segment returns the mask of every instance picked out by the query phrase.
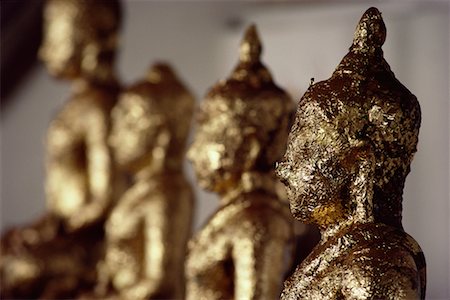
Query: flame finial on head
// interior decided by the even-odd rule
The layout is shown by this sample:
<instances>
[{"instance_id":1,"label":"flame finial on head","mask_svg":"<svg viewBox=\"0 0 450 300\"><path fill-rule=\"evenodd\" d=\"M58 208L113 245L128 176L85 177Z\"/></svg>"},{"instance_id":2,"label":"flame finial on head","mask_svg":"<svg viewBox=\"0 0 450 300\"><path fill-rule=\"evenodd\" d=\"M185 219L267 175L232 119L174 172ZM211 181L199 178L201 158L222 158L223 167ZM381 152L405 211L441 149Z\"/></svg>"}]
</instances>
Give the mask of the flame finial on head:
<instances>
[{"instance_id":1,"label":"flame finial on head","mask_svg":"<svg viewBox=\"0 0 450 300\"><path fill-rule=\"evenodd\" d=\"M380 12L377 8L372 7L367 10L366 11L361 18L356 27L352 44L347 55L342 60L336 69L334 75L339 76L343 74L357 74L360 78L365 78L371 74L376 70L382 71L380 70L388 71L386 68L390 69L384 60L382 47L386 38L386 28Z\"/></svg>"},{"instance_id":2,"label":"flame finial on head","mask_svg":"<svg viewBox=\"0 0 450 300\"><path fill-rule=\"evenodd\" d=\"M253 24L248 27L246 31L243 39L240 46L240 62L255 62L259 61L262 51L262 47L257 30L255 24Z\"/></svg>"},{"instance_id":3,"label":"flame finial on head","mask_svg":"<svg viewBox=\"0 0 450 300\"><path fill-rule=\"evenodd\" d=\"M371 7L364 13L359 22L356 28L354 35L353 43L351 49L356 52L372 52L383 45L386 38L386 28L380 12L379 12L377 8Z\"/></svg>"},{"instance_id":4,"label":"flame finial on head","mask_svg":"<svg viewBox=\"0 0 450 300\"><path fill-rule=\"evenodd\" d=\"M163 80L177 80L177 77L175 73L169 64L165 62L157 62L150 67L147 73L147 80L153 83L157 83Z\"/></svg>"}]
</instances>

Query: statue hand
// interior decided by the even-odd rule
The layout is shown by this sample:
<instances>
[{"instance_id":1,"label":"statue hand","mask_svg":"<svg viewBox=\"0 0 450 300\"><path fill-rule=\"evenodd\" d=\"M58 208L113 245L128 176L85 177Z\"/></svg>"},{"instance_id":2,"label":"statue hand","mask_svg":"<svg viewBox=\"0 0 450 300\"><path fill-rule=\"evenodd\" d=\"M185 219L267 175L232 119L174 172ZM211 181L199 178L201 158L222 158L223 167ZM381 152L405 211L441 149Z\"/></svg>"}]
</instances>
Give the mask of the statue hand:
<instances>
[{"instance_id":1,"label":"statue hand","mask_svg":"<svg viewBox=\"0 0 450 300\"><path fill-rule=\"evenodd\" d=\"M134 299L138 300L143 299L149 299L155 292L155 287L151 280L141 280L136 284L125 290L121 293L121 296L125 299Z\"/></svg>"},{"instance_id":2,"label":"statue hand","mask_svg":"<svg viewBox=\"0 0 450 300\"><path fill-rule=\"evenodd\" d=\"M137 231L143 219L129 211L118 208L113 211L110 216L105 225L105 229L109 238L113 240L120 240L128 238L134 235Z\"/></svg>"},{"instance_id":3,"label":"statue hand","mask_svg":"<svg viewBox=\"0 0 450 300\"><path fill-rule=\"evenodd\" d=\"M99 220L102 215L102 211L95 205L92 202L90 205L86 205L82 207L72 214L66 221L66 226L69 231L72 232L88 226L94 223Z\"/></svg>"}]
</instances>

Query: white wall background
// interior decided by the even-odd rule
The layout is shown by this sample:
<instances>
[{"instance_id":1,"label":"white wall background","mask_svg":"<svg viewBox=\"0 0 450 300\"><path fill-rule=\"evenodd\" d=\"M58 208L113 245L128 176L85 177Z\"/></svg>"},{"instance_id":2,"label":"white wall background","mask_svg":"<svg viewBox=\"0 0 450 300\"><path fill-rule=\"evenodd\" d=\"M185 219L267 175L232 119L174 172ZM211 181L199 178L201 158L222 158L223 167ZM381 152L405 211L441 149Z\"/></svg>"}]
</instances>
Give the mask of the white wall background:
<instances>
[{"instance_id":1,"label":"white wall background","mask_svg":"<svg viewBox=\"0 0 450 300\"><path fill-rule=\"evenodd\" d=\"M404 198L404 228L422 245L428 264L428 299L449 299L449 167L449 3L444 1L411 1L389 2L383 1L360 3L355 1L337 2L260 3L212 2L163 2L134 0L125 3L126 17L124 26L122 51L118 65L119 72L124 82L130 83L142 76L152 61L159 59L168 60L199 98L219 79L227 76L236 62L238 45L245 26L252 22L257 23L265 48L263 59L272 71L276 81L285 88L298 100L306 89L312 76L317 81L327 79L349 48L357 21L368 6L376 6L382 11L388 32L387 40L384 46L385 56L397 78L418 97L422 110L422 122L418 151L406 183ZM37 65L6 107L2 107L1 123L1 228L30 221L42 214L45 207L43 184L44 175L43 162L44 153L43 142L48 122L69 95L69 84L50 79L41 65ZM217 206L216 197L197 189L197 229ZM186 168L193 183L196 182L189 164Z\"/></svg>"}]
</instances>

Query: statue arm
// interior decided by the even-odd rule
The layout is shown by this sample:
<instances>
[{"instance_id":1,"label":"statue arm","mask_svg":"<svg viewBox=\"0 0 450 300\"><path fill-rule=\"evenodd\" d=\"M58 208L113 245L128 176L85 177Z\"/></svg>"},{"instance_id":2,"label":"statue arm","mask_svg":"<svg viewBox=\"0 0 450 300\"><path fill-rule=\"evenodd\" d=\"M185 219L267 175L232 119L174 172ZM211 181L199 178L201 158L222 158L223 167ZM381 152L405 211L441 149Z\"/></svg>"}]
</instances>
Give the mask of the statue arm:
<instances>
[{"instance_id":1,"label":"statue arm","mask_svg":"<svg viewBox=\"0 0 450 300\"><path fill-rule=\"evenodd\" d=\"M285 252L287 243L286 239L279 235L275 235L266 228L266 224L261 224L258 222L241 228L241 234L235 238L232 252L235 269L235 299L274 299L278 298L285 269Z\"/></svg>"},{"instance_id":2,"label":"statue arm","mask_svg":"<svg viewBox=\"0 0 450 300\"><path fill-rule=\"evenodd\" d=\"M143 277L125 293L126 298L132 299L165 298L182 298L182 292L180 288L184 272L183 265L187 240L190 233L192 208L190 204L186 205L191 202L177 195L177 207L172 210L168 204L173 201L166 198L174 195L167 195L167 191L160 193L154 193L152 196L154 202L153 205L146 207L144 231L144 252L145 257L142 263L143 273Z\"/></svg>"},{"instance_id":3,"label":"statue arm","mask_svg":"<svg viewBox=\"0 0 450 300\"><path fill-rule=\"evenodd\" d=\"M75 131L67 126L70 120L64 120L57 118L51 123L47 133L46 150L47 154L46 163L46 182L45 186L47 205L49 211L63 219L69 219L74 213L86 200L86 178L84 173L80 166L79 159L82 155L81 150L78 146L80 143Z\"/></svg>"},{"instance_id":4,"label":"statue arm","mask_svg":"<svg viewBox=\"0 0 450 300\"><path fill-rule=\"evenodd\" d=\"M110 283L116 290L121 291L132 285L139 280L140 269L142 263L136 255L136 250L140 252L141 248L143 234L142 230L143 226L142 205L142 198L131 191L122 195L117 204L112 210L105 224L105 253L103 261L98 266L98 280L96 289L101 297L105 296L108 290Z\"/></svg>"},{"instance_id":5,"label":"statue arm","mask_svg":"<svg viewBox=\"0 0 450 300\"><path fill-rule=\"evenodd\" d=\"M360 260L357 256L352 263L347 265L347 269L344 274L342 293L345 299L420 299L420 289L419 276L413 258L407 253L386 253L382 256L372 257L369 255Z\"/></svg>"},{"instance_id":6,"label":"statue arm","mask_svg":"<svg viewBox=\"0 0 450 300\"><path fill-rule=\"evenodd\" d=\"M74 229L91 224L101 219L105 214L111 203L113 192L113 173L112 160L110 151L107 140L109 131L108 114L99 108L94 108L86 118L87 123L85 135L86 151L86 171L87 189L89 201L84 202L84 205L69 219L69 226Z\"/></svg>"}]
</instances>

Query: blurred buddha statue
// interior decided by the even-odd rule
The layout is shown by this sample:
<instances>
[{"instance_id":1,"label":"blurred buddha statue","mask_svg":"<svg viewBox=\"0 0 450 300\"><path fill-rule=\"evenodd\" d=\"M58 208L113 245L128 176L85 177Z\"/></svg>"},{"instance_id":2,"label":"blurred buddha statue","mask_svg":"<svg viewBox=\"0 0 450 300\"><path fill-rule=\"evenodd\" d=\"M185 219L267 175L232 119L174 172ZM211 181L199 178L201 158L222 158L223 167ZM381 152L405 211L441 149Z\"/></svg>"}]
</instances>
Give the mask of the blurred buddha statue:
<instances>
[{"instance_id":1,"label":"blurred buddha statue","mask_svg":"<svg viewBox=\"0 0 450 300\"><path fill-rule=\"evenodd\" d=\"M415 96L397 80L383 57L382 45L386 36L386 29L380 13L376 8L369 8L362 17L356 29L352 46L335 71L330 79L311 85L299 103L295 121L289 137L287 150L283 160L277 167L277 174L287 185L292 213L296 219L319 226L322 236L319 243L285 283L282 299L425 299L425 260L418 243L404 231L401 222L403 188L417 144L421 117L420 106Z\"/></svg>"},{"instance_id":2,"label":"blurred buddha statue","mask_svg":"<svg viewBox=\"0 0 450 300\"><path fill-rule=\"evenodd\" d=\"M218 193L220 197L220 206L197 235L189 243L186 269L187 291L187 299L276 299L281 291L282 280L288 265L289 251L292 247L293 237L293 220L286 202L281 200L277 191L278 180L275 175L274 163L281 158L287 141L289 119L293 109L293 103L290 97L274 83L268 69L259 61L262 49L255 26L250 26L246 32L240 47L240 60L229 79L221 81L210 90L201 106L198 116L198 128L193 144L188 152L188 158L192 161L200 185L207 190Z\"/></svg>"},{"instance_id":3,"label":"blurred buddha statue","mask_svg":"<svg viewBox=\"0 0 450 300\"><path fill-rule=\"evenodd\" d=\"M110 112L116 101L118 90L118 83L115 75L114 62L116 51L120 18L120 9L118 1L86 0L48 0L44 15L44 39L40 54L50 73L57 77L71 81L73 85L73 94L52 122L48 131L47 146L47 179L46 188L48 209L62 220L68 230L73 231L90 225L104 219L112 198L113 165L107 141L110 129Z\"/></svg>"},{"instance_id":4,"label":"blurred buddha statue","mask_svg":"<svg viewBox=\"0 0 450 300\"><path fill-rule=\"evenodd\" d=\"M98 256L103 236L103 223L111 206L114 193L114 170L111 156L107 141L110 129L110 112L116 101L118 86L114 70L114 62L117 44L117 36L121 18L120 6L117 0L104 1L86 0L47 0L44 10L44 35L40 55L52 76L70 81L73 87L72 95L50 125L47 140L47 178L46 182L47 214L40 220L29 227L13 229L2 238L1 279L2 296L8 298L20 297L31 298L51 298L74 297L78 291L93 284L95 280L95 263Z\"/></svg>"},{"instance_id":5,"label":"blurred buddha statue","mask_svg":"<svg viewBox=\"0 0 450 300\"><path fill-rule=\"evenodd\" d=\"M183 164L185 156L185 145L188 137L195 101L192 95L183 85L169 66L165 64L155 64L148 73L146 79L135 84L122 93L117 104L112 113L112 131L110 140L115 160L123 171L128 173L132 179L132 184L118 201L105 225L106 235L106 256L100 267L100 283L95 292L99 298L140 299L184 299L184 264L187 242L191 233L194 200L192 189L183 171Z\"/></svg>"}]
</instances>

